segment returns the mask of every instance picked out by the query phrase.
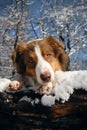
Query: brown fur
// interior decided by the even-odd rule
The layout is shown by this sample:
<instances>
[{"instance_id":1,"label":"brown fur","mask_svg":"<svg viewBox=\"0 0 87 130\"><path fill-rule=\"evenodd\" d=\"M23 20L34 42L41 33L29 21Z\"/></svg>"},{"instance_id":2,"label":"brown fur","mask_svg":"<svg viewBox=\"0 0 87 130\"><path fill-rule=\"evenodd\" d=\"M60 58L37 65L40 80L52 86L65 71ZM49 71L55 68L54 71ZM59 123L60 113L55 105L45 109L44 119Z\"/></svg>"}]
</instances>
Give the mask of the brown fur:
<instances>
[{"instance_id":1,"label":"brown fur","mask_svg":"<svg viewBox=\"0 0 87 130\"><path fill-rule=\"evenodd\" d=\"M12 54L12 60L15 67L18 73L21 74L25 73L25 70L26 66L25 68L24 57L24 52L26 48L26 44L24 43L19 43L19 44L16 48Z\"/></svg>"},{"instance_id":2,"label":"brown fur","mask_svg":"<svg viewBox=\"0 0 87 130\"><path fill-rule=\"evenodd\" d=\"M29 43L30 44L21 43L18 45L17 46L12 55L13 64L14 64L17 70L17 72L23 75L27 75L31 77L36 81L37 79L36 80L35 68L38 61L37 60L37 56L36 58L34 47L36 43L38 43L40 47L42 55L43 55L44 59L50 63L54 71L59 70L64 70L64 71L68 70L68 66L69 60L68 56L65 51L64 49L64 45L59 41L53 37L51 36L49 36L47 37L42 40L36 40Z\"/></svg>"}]
</instances>

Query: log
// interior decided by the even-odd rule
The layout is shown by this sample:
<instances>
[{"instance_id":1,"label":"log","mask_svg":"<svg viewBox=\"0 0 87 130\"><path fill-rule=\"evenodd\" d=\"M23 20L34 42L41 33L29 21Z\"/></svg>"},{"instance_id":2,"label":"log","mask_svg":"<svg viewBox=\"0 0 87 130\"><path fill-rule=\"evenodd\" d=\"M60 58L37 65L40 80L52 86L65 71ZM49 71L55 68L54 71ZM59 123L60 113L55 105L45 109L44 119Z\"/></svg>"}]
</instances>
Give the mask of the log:
<instances>
[{"instance_id":1,"label":"log","mask_svg":"<svg viewBox=\"0 0 87 130\"><path fill-rule=\"evenodd\" d=\"M23 96L27 96L26 95L32 99L32 101L36 98L40 99L42 96L43 95L36 94L32 91L20 91L13 93L10 92L0 93L0 128L2 129L9 130L14 128L15 129L21 130L22 129L50 129L48 130L55 129L67 129L72 130L79 129L84 130L82 129L87 129L87 125L86 121L87 117L87 92L83 90L76 90L71 96L68 102L67 102L63 104L59 102L56 102L55 105L50 106L52 107L43 106L40 101L37 105L28 101L24 101L20 100Z\"/></svg>"}]
</instances>

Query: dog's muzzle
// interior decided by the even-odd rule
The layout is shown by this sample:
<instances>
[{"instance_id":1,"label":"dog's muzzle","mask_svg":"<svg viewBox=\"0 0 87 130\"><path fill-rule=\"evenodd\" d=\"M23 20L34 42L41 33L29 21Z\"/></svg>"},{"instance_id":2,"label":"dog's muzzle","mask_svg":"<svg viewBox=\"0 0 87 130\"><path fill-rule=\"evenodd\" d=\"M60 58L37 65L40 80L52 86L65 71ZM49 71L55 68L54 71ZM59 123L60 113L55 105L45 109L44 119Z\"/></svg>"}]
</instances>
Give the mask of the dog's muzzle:
<instances>
[{"instance_id":1,"label":"dog's muzzle","mask_svg":"<svg viewBox=\"0 0 87 130\"><path fill-rule=\"evenodd\" d=\"M41 80L45 82L49 82L51 80L51 76L50 72L46 72L48 71L45 72L41 74L40 75Z\"/></svg>"}]
</instances>

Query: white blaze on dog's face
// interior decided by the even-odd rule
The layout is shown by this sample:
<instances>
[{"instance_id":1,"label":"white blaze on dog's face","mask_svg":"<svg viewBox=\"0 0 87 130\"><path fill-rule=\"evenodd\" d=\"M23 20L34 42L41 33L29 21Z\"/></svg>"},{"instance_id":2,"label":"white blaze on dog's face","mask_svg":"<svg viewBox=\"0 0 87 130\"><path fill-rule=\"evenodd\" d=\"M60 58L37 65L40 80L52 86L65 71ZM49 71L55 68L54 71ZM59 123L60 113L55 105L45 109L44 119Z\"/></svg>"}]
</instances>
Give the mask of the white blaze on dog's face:
<instances>
[{"instance_id":1,"label":"white blaze on dog's face","mask_svg":"<svg viewBox=\"0 0 87 130\"><path fill-rule=\"evenodd\" d=\"M50 82L54 80L54 71L49 62L46 61L42 55L41 52L40 48L38 44L36 44L35 47L35 52L38 60L35 71L36 71L36 75L37 79L38 82L43 85L44 84L48 84L46 83Z\"/></svg>"},{"instance_id":2,"label":"white blaze on dog's face","mask_svg":"<svg viewBox=\"0 0 87 130\"><path fill-rule=\"evenodd\" d=\"M62 70L60 62L58 59L58 57L55 50L50 44L43 40L38 41L40 40L27 44L27 47L24 53L24 61L25 59L24 63L25 61L26 70L25 74L30 77L36 82L37 82L42 85L47 85L48 83L53 81L54 79L54 72L57 70Z\"/></svg>"}]
</instances>

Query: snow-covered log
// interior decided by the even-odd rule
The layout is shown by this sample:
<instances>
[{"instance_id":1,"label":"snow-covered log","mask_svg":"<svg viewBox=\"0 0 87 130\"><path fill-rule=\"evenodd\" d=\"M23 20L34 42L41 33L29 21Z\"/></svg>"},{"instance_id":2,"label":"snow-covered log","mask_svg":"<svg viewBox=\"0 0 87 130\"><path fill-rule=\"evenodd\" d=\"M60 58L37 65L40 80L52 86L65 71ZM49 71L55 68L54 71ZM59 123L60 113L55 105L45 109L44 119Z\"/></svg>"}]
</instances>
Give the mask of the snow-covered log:
<instances>
[{"instance_id":1,"label":"snow-covered log","mask_svg":"<svg viewBox=\"0 0 87 130\"><path fill-rule=\"evenodd\" d=\"M77 90L73 93L68 101L69 102L63 103L63 104L57 101L55 104L50 107L41 105L41 101L42 95L36 94L32 91L21 91L23 90L16 92L8 92L0 93L0 121L0 128L6 128L6 125L9 130L11 129L9 128L14 128L15 125L16 129L22 130L21 129L61 129L69 129L67 130L74 129L80 129L82 130L87 128L86 120L87 118L87 92L83 90ZM13 123L14 125L14 126L12 125Z\"/></svg>"}]
</instances>

